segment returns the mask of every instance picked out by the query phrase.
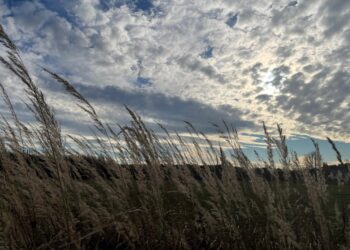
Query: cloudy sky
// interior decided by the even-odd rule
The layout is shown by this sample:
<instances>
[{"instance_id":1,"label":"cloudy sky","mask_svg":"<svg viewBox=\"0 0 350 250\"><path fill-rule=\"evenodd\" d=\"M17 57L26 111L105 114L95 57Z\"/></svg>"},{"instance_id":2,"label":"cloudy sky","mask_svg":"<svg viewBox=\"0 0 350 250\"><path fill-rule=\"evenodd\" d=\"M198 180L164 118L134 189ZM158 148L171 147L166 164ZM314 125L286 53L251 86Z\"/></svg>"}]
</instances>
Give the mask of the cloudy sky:
<instances>
[{"instance_id":1,"label":"cloudy sky","mask_svg":"<svg viewBox=\"0 0 350 250\"><path fill-rule=\"evenodd\" d=\"M18 46L25 63L48 98L65 130L70 133L88 133L89 118L80 111L69 96L41 70L39 66L44 66L68 79L96 108L105 121L111 123L122 123L130 120L123 109L124 104L139 113L150 126L158 122L164 124L167 128L185 133L183 120L189 121L215 139L215 129L210 123L220 123L223 119L237 127L248 150L261 148L262 141L262 121L266 123L272 131L279 122L290 137L289 145L300 154L312 152L312 143L306 138L310 137L318 138L326 160L333 161L335 157L330 147L323 139L328 136L339 142L339 147L345 158L350 158L350 115L349 111L350 96L350 1L340 0L269 0L200 0L196 1L176 0L0 0L0 21L6 31ZM23 96L22 86L1 67L0 72L1 80L10 91L21 118L30 120L22 102Z\"/></svg>"}]
</instances>

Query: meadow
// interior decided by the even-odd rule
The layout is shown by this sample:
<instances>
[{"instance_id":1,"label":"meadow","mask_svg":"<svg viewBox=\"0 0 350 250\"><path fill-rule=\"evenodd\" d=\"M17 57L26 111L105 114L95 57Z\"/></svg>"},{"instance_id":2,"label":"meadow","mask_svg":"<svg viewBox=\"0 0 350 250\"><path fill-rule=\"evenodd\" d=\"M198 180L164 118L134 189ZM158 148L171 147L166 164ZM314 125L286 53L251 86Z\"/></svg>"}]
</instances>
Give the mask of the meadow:
<instances>
[{"instance_id":1,"label":"meadow","mask_svg":"<svg viewBox=\"0 0 350 250\"><path fill-rule=\"evenodd\" d=\"M68 94L74 97L78 106L89 115L95 136L94 143L86 138L63 134L52 108L26 68L15 45L0 25L0 43L8 54L0 57L1 65L14 75L25 90L29 101L27 107L37 122L28 124L21 121L4 86L0 84L1 95L11 117L2 116L0 130L0 249L350 249L350 200L349 165L344 162L334 142L328 138L340 163L336 166L328 166L323 163L318 144L312 140L315 150L301 161L297 155L289 150L281 127L277 126L278 136L272 136L263 124L268 159L253 163L244 153L240 144L237 131L225 123L221 132L230 148L230 153L215 145L202 133L189 123L185 124L193 139L189 142L160 125L161 135L146 127L140 116L126 107L130 115L130 123L115 130L101 120L94 108L67 80L48 69L42 68L53 80L65 87ZM74 147L64 143L64 135L74 141ZM198 140L205 140L207 144L204 150Z\"/></svg>"}]
</instances>

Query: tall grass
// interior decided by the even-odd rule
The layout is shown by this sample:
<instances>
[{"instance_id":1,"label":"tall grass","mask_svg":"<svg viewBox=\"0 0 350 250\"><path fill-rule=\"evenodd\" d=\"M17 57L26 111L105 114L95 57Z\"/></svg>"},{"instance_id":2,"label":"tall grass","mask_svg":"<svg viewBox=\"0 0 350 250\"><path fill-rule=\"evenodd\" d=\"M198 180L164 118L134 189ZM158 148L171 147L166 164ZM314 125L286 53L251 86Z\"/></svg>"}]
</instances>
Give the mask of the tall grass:
<instances>
[{"instance_id":1,"label":"tall grass","mask_svg":"<svg viewBox=\"0 0 350 250\"><path fill-rule=\"evenodd\" d=\"M222 130L218 127L230 148L229 153L216 146L190 123L185 124L192 139L190 143L178 134L174 136L163 126L159 125L165 136L161 136L148 128L137 114L126 107L131 119L130 123L115 130L101 120L94 108L67 80L46 68L42 69L66 89L68 94L74 97L79 107L91 117L96 144L83 137L69 136L72 141L72 145L64 145L59 124L42 91L37 87L25 66L15 45L0 25L0 42L7 53L6 57L0 57L1 64L24 86L29 102L27 106L37 121L33 124L22 123L16 113L5 87L0 83L2 97L11 114L11 121L2 115L0 127L0 249L232 249L350 249L349 210L349 172L334 142L328 138L341 164L333 169L324 167L318 144L312 140L315 150L301 162L296 154L289 151L282 128L277 125L278 137L272 137L267 128L263 125L268 161L251 162L244 153L240 145L237 131L225 123ZM273 148L277 148L280 164L275 161ZM206 147L201 146L198 140L206 141ZM22 149L31 149L29 154Z\"/></svg>"}]
</instances>

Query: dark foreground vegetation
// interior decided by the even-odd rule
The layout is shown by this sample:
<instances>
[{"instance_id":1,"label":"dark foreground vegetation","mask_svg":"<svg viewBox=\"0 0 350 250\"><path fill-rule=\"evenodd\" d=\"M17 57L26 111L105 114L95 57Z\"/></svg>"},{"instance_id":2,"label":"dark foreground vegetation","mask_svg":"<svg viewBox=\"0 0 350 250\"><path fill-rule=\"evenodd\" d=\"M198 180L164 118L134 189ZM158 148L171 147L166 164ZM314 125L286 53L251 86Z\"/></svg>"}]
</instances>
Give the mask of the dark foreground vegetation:
<instances>
[{"instance_id":1,"label":"dark foreground vegetation","mask_svg":"<svg viewBox=\"0 0 350 250\"><path fill-rule=\"evenodd\" d=\"M101 121L90 103L82 97L68 81L44 68L53 79L64 86L77 102L78 106L90 116L94 125L94 143L86 138L64 135L73 142L65 145L59 125L42 92L33 81L22 61L15 46L0 26L0 42L7 53L0 61L26 90L29 102L27 106L37 121L33 124L24 124L18 118L5 88L0 84L2 97L9 110L12 119L2 118L0 144L0 249L350 249L349 203L350 199L349 166L344 164L335 144L329 139L339 161L339 166L325 166L322 161L318 146L313 140L315 151L300 162L296 154L288 150L282 130L278 125L278 135L275 139L268 132L265 126L267 161L251 162L244 154L238 142L237 132L225 124L222 134L230 148L225 150L214 145L191 125L186 124L193 138L190 143L176 133L172 134L160 125L163 134L156 134L146 127L138 115L128 109L132 120L128 126L120 126L117 131ZM206 141L206 146L199 145L198 139ZM274 154L279 156L279 163L275 162Z\"/></svg>"}]
</instances>

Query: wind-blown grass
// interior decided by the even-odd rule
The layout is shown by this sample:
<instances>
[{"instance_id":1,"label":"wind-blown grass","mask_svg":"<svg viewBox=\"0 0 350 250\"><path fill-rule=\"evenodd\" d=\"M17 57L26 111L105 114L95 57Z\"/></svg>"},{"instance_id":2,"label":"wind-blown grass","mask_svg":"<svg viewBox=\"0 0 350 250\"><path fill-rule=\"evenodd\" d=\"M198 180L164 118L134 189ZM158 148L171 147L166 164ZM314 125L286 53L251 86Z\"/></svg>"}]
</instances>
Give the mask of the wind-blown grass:
<instances>
[{"instance_id":1,"label":"wind-blown grass","mask_svg":"<svg viewBox=\"0 0 350 250\"><path fill-rule=\"evenodd\" d=\"M29 102L27 106L38 122L34 125L22 123L16 113L5 87L0 83L2 97L10 112L12 122L2 116L0 130L0 249L238 249L350 249L349 200L346 195L350 195L348 166L344 164L334 142L328 138L341 164L337 167L324 167L317 142L312 141L316 150L301 163L296 154L289 151L282 128L277 126L278 136L274 139L263 124L269 161L251 162L241 149L237 131L225 123L222 133L228 144L233 158L227 156L222 148L218 148L202 133L189 123L185 123L192 138L190 145L177 133L175 138L160 124L160 128L166 136L160 136L148 128L137 114L126 107L131 119L130 125L122 126L116 131L100 119L94 108L67 80L48 69L43 68L53 79L64 86L68 93L74 97L79 107L91 117L97 146L83 137L70 136L75 146L65 145L59 124L43 93L33 81L21 58L16 47L0 25L0 42L7 51L7 57L0 57L1 64L15 75L26 91ZM200 146L198 138L207 142L207 151ZM274 146L280 158L280 164L275 163ZM31 153L23 151L29 148Z\"/></svg>"}]
</instances>

